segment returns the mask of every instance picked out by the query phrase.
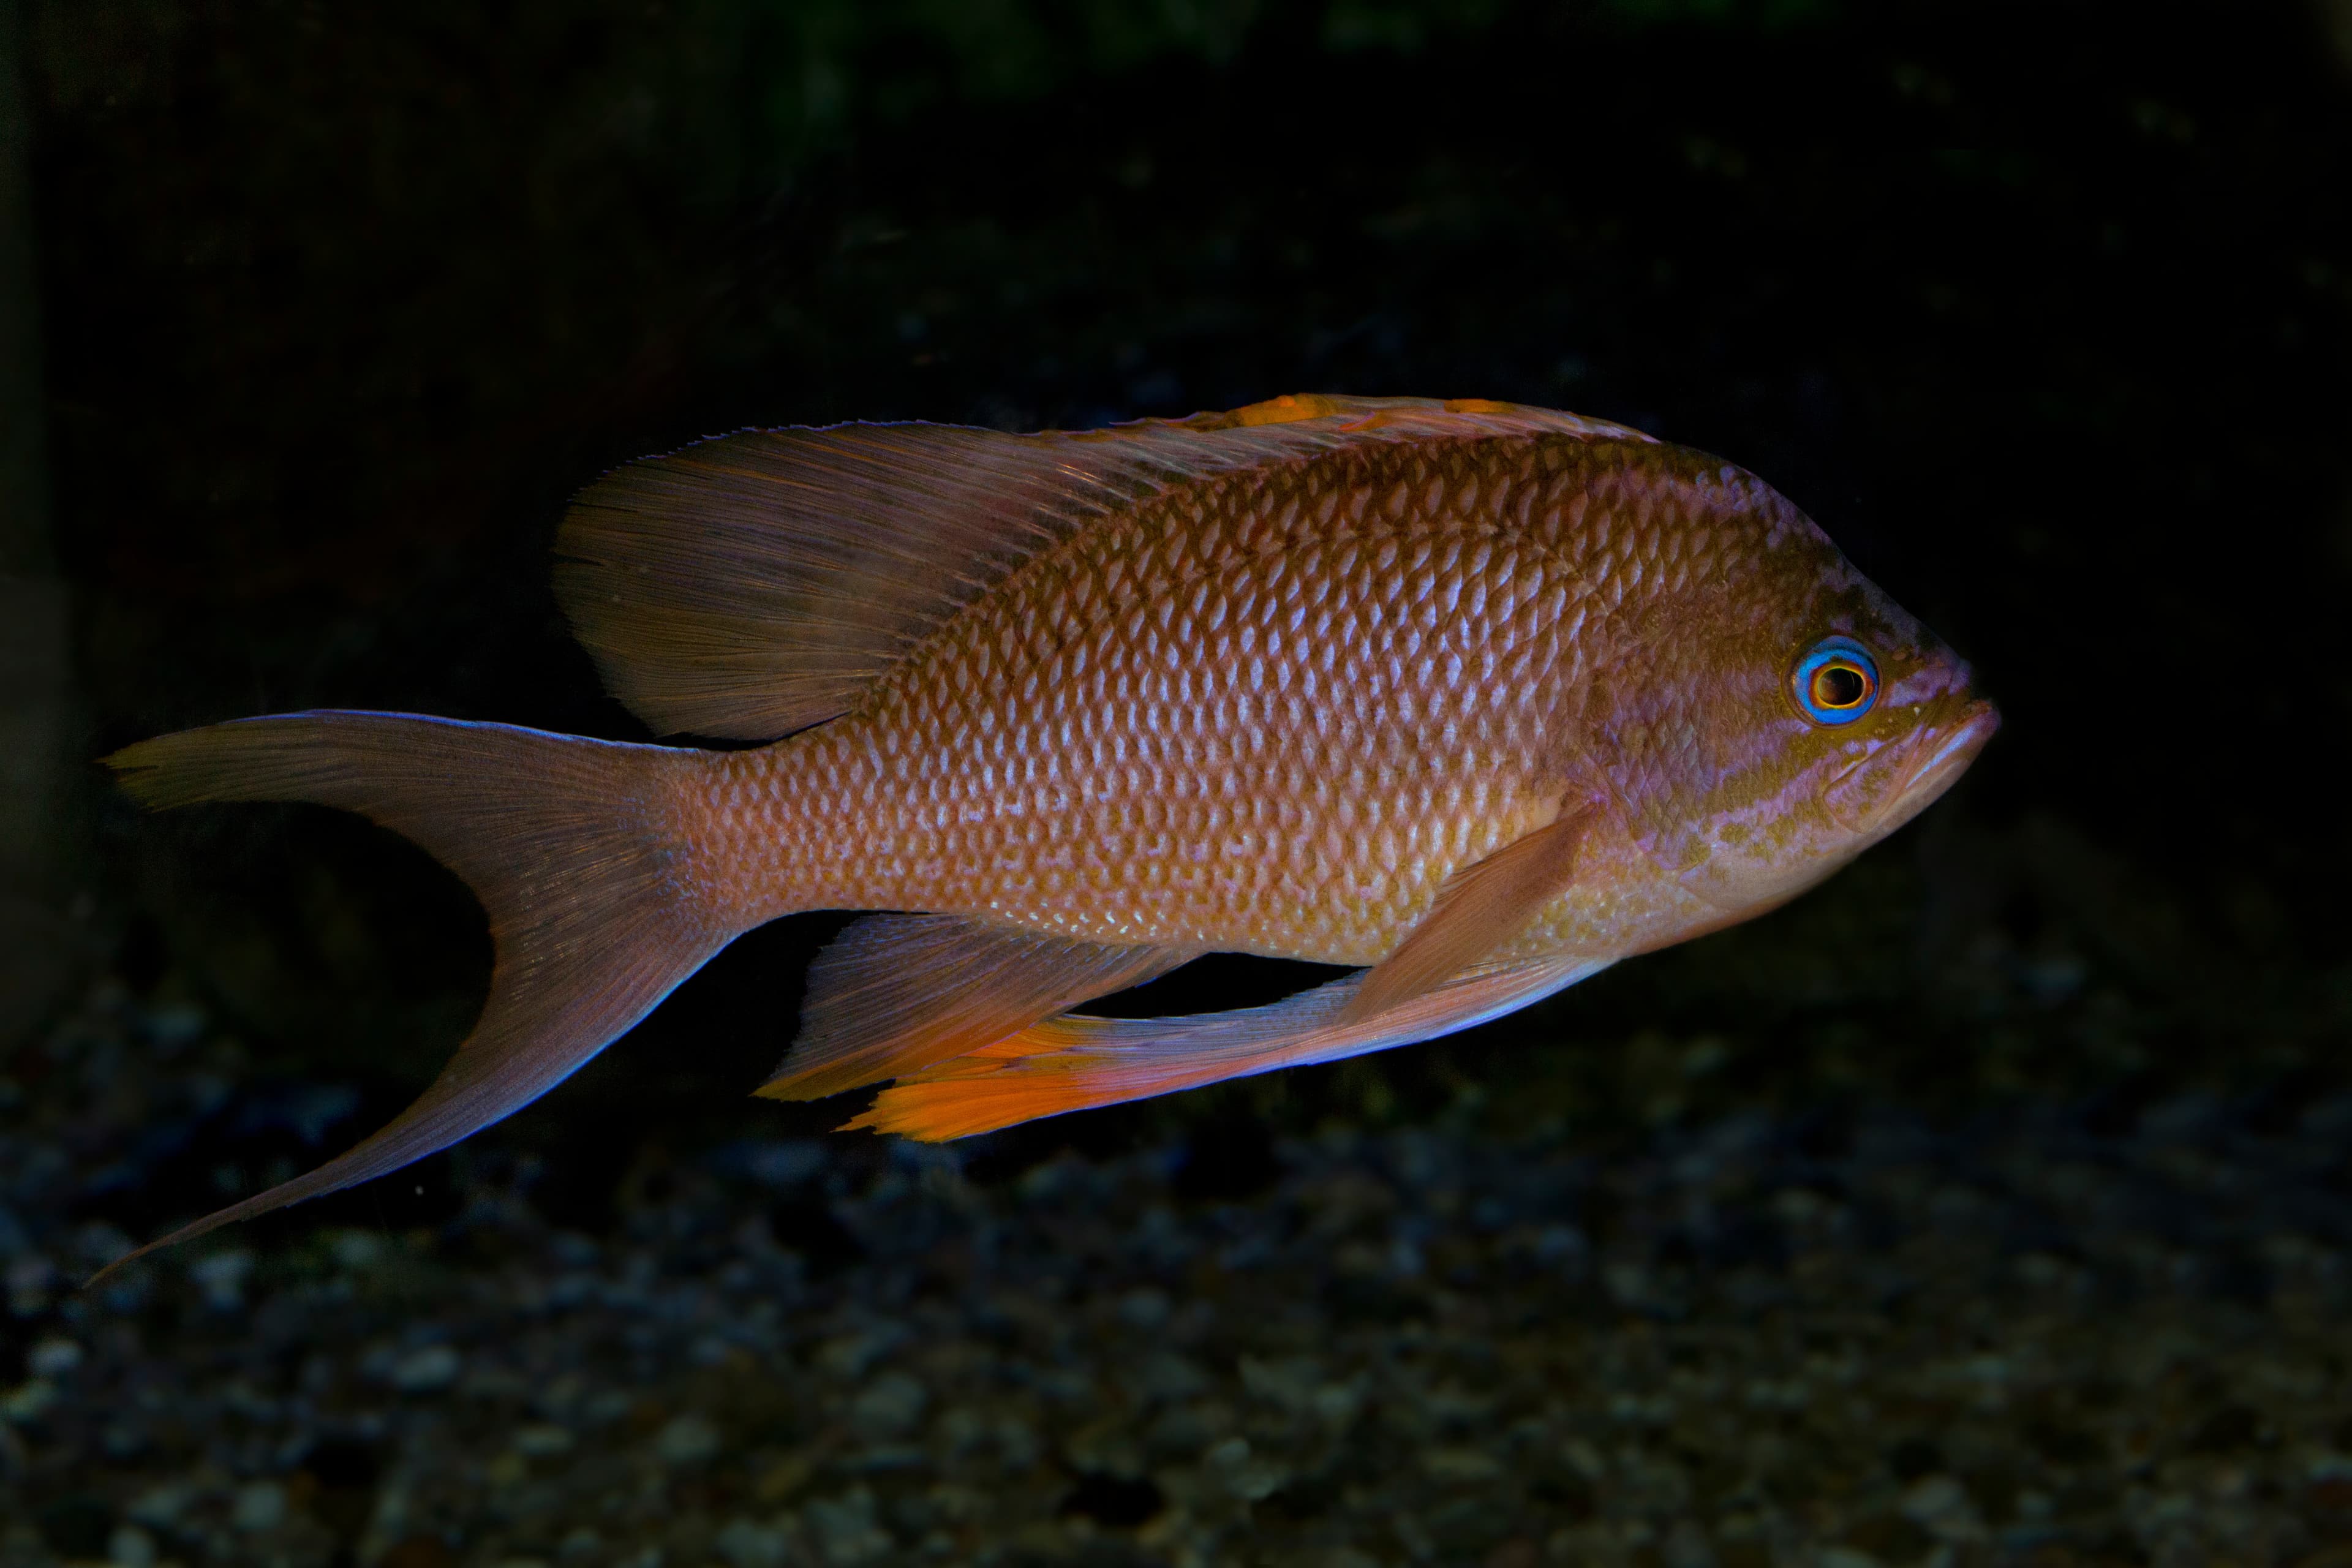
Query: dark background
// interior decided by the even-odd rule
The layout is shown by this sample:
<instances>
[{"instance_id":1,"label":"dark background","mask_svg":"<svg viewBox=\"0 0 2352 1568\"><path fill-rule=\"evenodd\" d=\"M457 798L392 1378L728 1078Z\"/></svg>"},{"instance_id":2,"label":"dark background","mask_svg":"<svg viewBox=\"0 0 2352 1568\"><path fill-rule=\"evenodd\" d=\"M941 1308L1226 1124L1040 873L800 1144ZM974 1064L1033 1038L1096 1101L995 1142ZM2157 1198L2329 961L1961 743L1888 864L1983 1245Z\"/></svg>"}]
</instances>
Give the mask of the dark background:
<instances>
[{"instance_id":1,"label":"dark background","mask_svg":"<svg viewBox=\"0 0 2352 1568\"><path fill-rule=\"evenodd\" d=\"M1182 1135L1207 1183L1248 1186L1274 1131L1435 1116L1569 1123L1604 1142L1676 1120L1767 1104L1819 1115L1885 1096L1958 1112L2038 1096L2107 1118L2187 1086L2283 1107L2345 1079L2347 683L2341 659L2352 544L2352 19L2323 5L1655 0L1582 3L627 0L459 5L44 0L28 7L37 214L58 547L74 594L84 756L173 727L311 705L399 709L638 739L566 634L546 585L546 543L569 494L612 463L743 425L913 416L1032 429L1224 407L1289 391L1494 396L1619 418L1746 464L1793 496L1879 582L1977 662L2009 728L1953 798L1820 893L1753 926L1647 960L1465 1039L1028 1128L989 1141L982 1169ZM244 807L141 821L89 773L81 803L82 962L152 1009L198 1008L231 1036L235 1099L91 1210L138 1236L187 1207L186 1172L247 1184L314 1161L396 1110L462 1035L488 975L483 922L462 887L399 839L325 811ZM383 1224L431 1215L458 1175L536 1169L539 1201L588 1225L646 1162L730 1134L812 1131L856 1109L745 1103L790 1039L803 961L839 921L814 915L754 934L548 1102L404 1182L329 1201ZM1237 960L1168 983L1154 1005L1231 1005L1297 980ZM37 1044L5 1067L37 1084Z\"/></svg>"}]
</instances>

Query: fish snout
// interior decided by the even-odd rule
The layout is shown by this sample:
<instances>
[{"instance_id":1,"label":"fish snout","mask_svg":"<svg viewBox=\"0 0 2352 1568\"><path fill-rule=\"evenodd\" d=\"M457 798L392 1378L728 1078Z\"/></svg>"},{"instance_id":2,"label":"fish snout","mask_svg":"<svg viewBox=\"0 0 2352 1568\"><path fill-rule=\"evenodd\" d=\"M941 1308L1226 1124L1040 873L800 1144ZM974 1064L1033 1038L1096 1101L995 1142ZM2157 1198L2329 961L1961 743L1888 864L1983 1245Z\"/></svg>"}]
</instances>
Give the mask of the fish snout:
<instances>
[{"instance_id":1,"label":"fish snout","mask_svg":"<svg viewBox=\"0 0 2352 1568\"><path fill-rule=\"evenodd\" d=\"M1892 831L1928 805L1958 779L2000 726L1998 710L1986 699L1968 695L1947 706L1942 704L1906 738L1881 749L1847 769L1825 790L1824 802L1833 820L1849 832L1876 837Z\"/></svg>"},{"instance_id":2,"label":"fish snout","mask_svg":"<svg viewBox=\"0 0 2352 1568\"><path fill-rule=\"evenodd\" d=\"M2000 712L1989 700L1974 697L1962 704L1948 721L1924 729L1914 749L1916 759L1908 779L1898 793L1897 804L1916 799L1915 811L1938 797L1970 764L2001 726Z\"/></svg>"}]
</instances>

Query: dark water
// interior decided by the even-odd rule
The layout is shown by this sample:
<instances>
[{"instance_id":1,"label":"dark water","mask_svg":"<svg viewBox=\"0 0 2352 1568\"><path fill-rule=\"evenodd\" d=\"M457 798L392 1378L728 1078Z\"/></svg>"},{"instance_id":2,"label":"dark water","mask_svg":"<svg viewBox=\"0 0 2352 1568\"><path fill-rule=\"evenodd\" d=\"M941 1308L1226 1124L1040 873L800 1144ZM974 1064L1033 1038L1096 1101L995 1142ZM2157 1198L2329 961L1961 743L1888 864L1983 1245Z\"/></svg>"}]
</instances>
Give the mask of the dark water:
<instances>
[{"instance_id":1,"label":"dark water","mask_svg":"<svg viewBox=\"0 0 2352 1568\"><path fill-rule=\"evenodd\" d=\"M71 818L64 986L0 1071L0 1238L16 1293L0 1385L50 1384L0 1428L0 1562L158 1552L189 1562L822 1561L1478 1562L2352 1561L2345 1152L2352 836L2340 763L2352 545L2352 15L2337 5L1833 4L1827 0L1260 4L264 5L38 0L25 7L49 492L72 617L79 757L181 725L300 706L384 707L639 739L563 633L544 550L567 495L611 463L743 425L911 416L1035 428L1229 406L1290 390L1486 396L1574 408L1720 453L1768 477L1979 667L2009 726L1954 796L1822 891L1757 924L1641 962L1463 1039L1004 1132L934 1166L824 1131L856 1109L745 1103L789 1039L802 963L838 922L798 918L749 937L550 1100L411 1174L266 1220L103 1302L61 1282L166 1223L317 1160L398 1109L463 1032L487 976L488 937L465 889L400 840L330 812L239 807L144 822L85 775ZM593 1361L595 1390L554 1406L477 1374L509 1334L482 1292L579 1277L604 1326L503 1375L544 1384ZM1070 1373L1004 1416L974 1373L919 1360L917 1338ZM557 1492L431 1479L415 1456L474 1437ZM1257 1000L1296 977L1232 960L1174 984L1181 1005ZM1737 1428L1676 1424L1674 1369L1727 1378ZM1833 1362L1885 1396L1864 1410L1771 1393ZM1089 1242L1052 1194L1093 1184L1136 1230ZM805 1395L726 1405L730 1353ZM469 1370L407 1389L391 1370L446 1342ZM1118 1367L1162 1349L1194 1369L1119 1394ZM615 1488L657 1501L593 1528L571 1515ZM277 1486L282 1520L238 1525L239 1500Z\"/></svg>"}]
</instances>

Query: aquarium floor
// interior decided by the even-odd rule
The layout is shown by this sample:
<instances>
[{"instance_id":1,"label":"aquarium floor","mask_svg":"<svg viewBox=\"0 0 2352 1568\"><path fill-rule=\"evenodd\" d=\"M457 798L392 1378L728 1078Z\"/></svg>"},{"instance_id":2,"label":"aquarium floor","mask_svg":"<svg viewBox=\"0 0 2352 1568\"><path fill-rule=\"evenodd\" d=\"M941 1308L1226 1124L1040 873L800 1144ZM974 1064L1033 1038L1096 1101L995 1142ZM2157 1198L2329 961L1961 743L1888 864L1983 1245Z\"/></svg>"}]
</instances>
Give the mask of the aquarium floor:
<instances>
[{"instance_id":1,"label":"aquarium floor","mask_svg":"<svg viewBox=\"0 0 2352 1568\"><path fill-rule=\"evenodd\" d=\"M17 1095L0 1123L0 1224L14 1336L0 1385L0 1563L745 1567L805 1563L1521 1564L2276 1563L2352 1565L2352 1215L2341 1183L2352 1103L2268 1110L2181 1098L2105 1119L2026 1106L1943 1125L1891 1108L1661 1128L1608 1143L1568 1135L1505 1141L1465 1124L1318 1133L1211 1170L1180 1149L1094 1161L1069 1154L992 1178L961 1151L872 1145L848 1172L835 1142L740 1143L640 1173L598 1235L551 1226L511 1181L482 1184L447 1224L403 1233L325 1224L213 1237L81 1293L70 1282L127 1245L119 1228L71 1215L121 1173L174 1090L152 1069L138 1097ZM103 1081L157 1025L118 999L85 1011L48 1059Z\"/></svg>"}]
</instances>

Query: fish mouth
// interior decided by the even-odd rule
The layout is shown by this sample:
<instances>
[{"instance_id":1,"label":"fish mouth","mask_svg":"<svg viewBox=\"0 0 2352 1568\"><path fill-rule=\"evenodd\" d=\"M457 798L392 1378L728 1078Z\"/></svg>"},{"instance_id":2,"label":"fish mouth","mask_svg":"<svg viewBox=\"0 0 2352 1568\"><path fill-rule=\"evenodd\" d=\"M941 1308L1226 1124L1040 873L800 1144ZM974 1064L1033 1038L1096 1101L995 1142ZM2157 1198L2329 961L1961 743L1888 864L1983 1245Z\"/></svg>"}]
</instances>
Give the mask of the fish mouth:
<instances>
[{"instance_id":1,"label":"fish mouth","mask_svg":"<svg viewBox=\"0 0 2352 1568\"><path fill-rule=\"evenodd\" d=\"M1969 698L1923 723L1898 747L1844 769L1827 792L1826 802L1832 817L1851 832L1881 837L1909 820L1948 789L1968 767L2000 726L1999 712L1988 700Z\"/></svg>"},{"instance_id":2,"label":"fish mouth","mask_svg":"<svg viewBox=\"0 0 2352 1568\"><path fill-rule=\"evenodd\" d=\"M1964 772L2000 727L2000 716L1991 701L1977 698L1968 702L1952 720L1923 732L1913 749L1916 759L1896 795L1897 803L1925 805L1939 795Z\"/></svg>"},{"instance_id":3,"label":"fish mouth","mask_svg":"<svg viewBox=\"0 0 2352 1568\"><path fill-rule=\"evenodd\" d=\"M2000 716L1991 701L1979 698L1967 700L1951 715L1922 727L1910 748L1904 779L1891 794L1881 824L1886 831L1910 819L1942 795L1963 773L2000 727Z\"/></svg>"}]
</instances>

